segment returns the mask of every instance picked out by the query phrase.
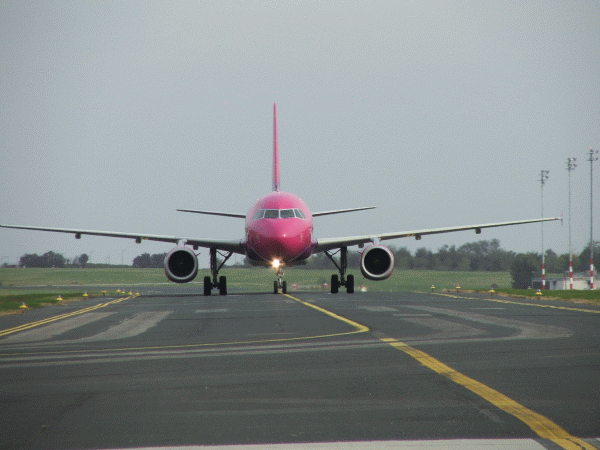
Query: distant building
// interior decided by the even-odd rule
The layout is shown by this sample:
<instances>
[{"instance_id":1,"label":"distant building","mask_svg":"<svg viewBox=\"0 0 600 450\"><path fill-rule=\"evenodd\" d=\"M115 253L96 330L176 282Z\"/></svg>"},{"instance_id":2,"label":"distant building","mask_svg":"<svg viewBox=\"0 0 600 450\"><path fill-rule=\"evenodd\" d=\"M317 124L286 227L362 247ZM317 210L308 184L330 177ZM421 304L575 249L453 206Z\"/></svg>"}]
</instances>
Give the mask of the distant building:
<instances>
[{"instance_id":1,"label":"distant building","mask_svg":"<svg viewBox=\"0 0 600 450\"><path fill-rule=\"evenodd\" d=\"M556 278L546 278L546 290L566 290L570 289L570 279L567 273L564 277ZM573 289L578 290L590 290L590 279L589 274L573 274ZM534 278L532 281L532 289L542 289L542 278ZM597 282L595 282L595 290L599 288Z\"/></svg>"}]
</instances>

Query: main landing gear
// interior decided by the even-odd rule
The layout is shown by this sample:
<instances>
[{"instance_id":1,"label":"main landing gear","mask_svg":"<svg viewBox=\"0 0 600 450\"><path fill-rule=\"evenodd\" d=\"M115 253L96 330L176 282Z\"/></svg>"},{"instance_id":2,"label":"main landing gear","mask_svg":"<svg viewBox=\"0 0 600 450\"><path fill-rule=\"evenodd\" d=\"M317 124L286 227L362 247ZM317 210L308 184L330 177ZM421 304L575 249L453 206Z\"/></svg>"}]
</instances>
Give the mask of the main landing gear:
<instances>
[{"instance_id":1,"label":"main landing gear","mask_svg":"<svg viewBox=\"0 0 600 450\"><path fill-rule=\"evenodd\" d=\"M204 277L204 296L210 296L212 288L218 288L220 295L227 295L227 290L226 277L224 276L218 277L218 272L224 265L228 259L232 256L233 252L228 252L225 254L219 252L219 255L225 259L218 265L217 256L217 250L211 247L210 252L210 268L212 276L212 282L210 276Z\"/></svg>"},{"instance_id":2,"label":"main landing gear","mask_svg":"<svg viewBox=\"0 0 600 450\"><path fill-rule=\"evenodd\" d=\"M330 259L339 271L339 279L337 274L331 275L331 294L338 294L340 286L345 286L348 294L354 293L354 276L350 274L346 277L347 265L347 247L344 246L340 248L338 252L332 253L329 251L324 252L326 256ZM340 264L332 257L339 252L340 254Z\"/></svg>"},{"instance_id":3,"label":"main landing gear","mask_svg":"<svg viewBox=\"0 0 600 450\"><path fill-rule=\"evenodd\" d=\"M280 289L282 294L287 294L287 282L283 281L283 277L284 273L281 266L279 266L277 270L277 274L278 280L274 282L274 291L273 289L274 294L278 294L278 293Z\"/></svg>"}]
</instances>

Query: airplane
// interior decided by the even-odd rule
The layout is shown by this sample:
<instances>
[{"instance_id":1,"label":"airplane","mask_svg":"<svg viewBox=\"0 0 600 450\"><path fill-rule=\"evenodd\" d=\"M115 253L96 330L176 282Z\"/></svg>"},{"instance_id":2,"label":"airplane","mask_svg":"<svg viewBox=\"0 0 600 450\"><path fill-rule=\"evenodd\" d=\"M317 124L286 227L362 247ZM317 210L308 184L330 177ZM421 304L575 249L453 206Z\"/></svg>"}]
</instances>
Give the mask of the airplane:
<instances>
[{"instance_id":1,"label":"airplane","mask_svg":"<svg viewBox=\"0 0 600 450\"><path fill-rule=\"evenodd\" d=\"M429 229L385 233L357 236L318 239L314 236L313 218L323 216L372 209L376 207L364 207L332 210L312 213L304 201L295 195L280 190L280 177L277 120L277 105L273 104L273 189L254 203L247 214L181 209L176 211L245 219L245 233L243 239L231 240L222 240L129 233L0 224L0 227L74 234L77 240L83 235L90 235L132 239L139 243L145 240L173 243L177 246L167 253L164 262L165 276L174 283L190 283L197 275L199 266L196 252L199 247L209 248L211 276L204 277L204 295L211 295L213 289L218 289L220 295L227 295L227 281L225 276L219 276L219 272L233 254L243 254L252 265L277 268L277 279L273 285L273 293L287 293L287 282L283 280L283 268L306 263L312 255L322 252L334 263L339 273L331 276L330 291L336 295L342 285L350 295L354 290L354 276L347 273L347 259L348 247L357 246L362 249L360 260L360 271L366 279L378 281L390 278L394 268L394 257L392 251L380 242L386 240L409 237L419 240L426 235L472 230L480 235L482 229L562 219L558 217ZM220 264L216 255L223 257ZM339 262L333 257L339 253Z\"/></svg>"}]
</instances>

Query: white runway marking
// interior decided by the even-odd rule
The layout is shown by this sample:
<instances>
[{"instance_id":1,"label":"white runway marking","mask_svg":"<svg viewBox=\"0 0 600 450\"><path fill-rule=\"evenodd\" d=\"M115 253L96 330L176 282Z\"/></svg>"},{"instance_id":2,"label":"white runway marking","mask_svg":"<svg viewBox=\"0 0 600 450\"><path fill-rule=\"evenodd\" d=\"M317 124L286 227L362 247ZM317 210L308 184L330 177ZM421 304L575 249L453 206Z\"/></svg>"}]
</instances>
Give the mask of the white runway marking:
<instances>
[{"instance_id":1,"label":"white runway marking","mask_svg":"<svg viewBox=\"0 0 600 450\"><path fill-rule=\"evenodd\" d=\"M30 330L17 333L1 340L0 343L18 343L33 342L47 340L74 329L102 319L114 313L98 313L88 313L47 325Z\"/></svg>"},{"instance_id":2,"label":"white runway marking","mask_svg":"<svg viewBox=\"0 0 600 450\"><path fill-rule=\"evenodd\" d=\"M431 440L395 441L347 442L309 443L275 444L245 445L188 446L150 447L134 449L138 450L259 450L375 450L430 450L435 449L458 450L473 450L485 448L487 450L503 450L508 448L518 450L545 450L544 446L532 439L457 439L455 440ZM119 449L121 450L134 450L133 449Z\"/></svg>"},{"instance_id":3,"label":"white runway marking","mask_svg":"<svg viewBox=\"0 0 600 450\"><path fill-rule=\"evenodd\" d=\"M478 323L493 325L514 329L515 333L513 335L495 339L542 339L549 338L568 337L572 335L572 331L563 327L544 325L507 318L489 316L440 308L421 306L410 306L410 308L435 314L458 318Z\"/></svg>"},{"instance_id":4,"label":"white runway marking","mask_svg":"<svg viewBox=\"0 0 600 450\"><path fill-rule=\"evenodd\" d=\"M389 307L381 306L359 306L360 309L363 309L372 312L398 312L398 309Z\"/></svg>"},{"instance_id":5,"label":"white runway marking","mask_svg":"<svg viewBox=\"0 0 600 450\"><path fill-rule=\"evenodd\" d=\"M435 331L435 332L427 336L428 339L453 339L480 336L488 333L483 330L435 317L428 317L426 318L404 318L405 321L409 322L429 328Z\"/></svg>"},{"instance_id":6,"label":"white runway marking","mask_svg":"<svg viewBox=\"0 0 600 450\"><path fill-rule=\"evenodd\" d=\"M394 317L431 317L432 315L433 314L421 313L423 314L418 313L414 313L410 314L411 313L404 314L400 314L393 314Z\"/></svg>"},{"instance_id":7,"label":"white runway marking","mask_svg":"<svg viewBox=\"0 0 600 450\"><path fill-rule=\"evenodd\" d=\"M136 336L146 331L171 314L171 311L164 311L160 312L143 312L136 315L131 318L125 320L119 324L110 328L107 330L94 336L78 340L79 342L94 341L101 341L127 338Z\"/></svg>"}]
</instances>

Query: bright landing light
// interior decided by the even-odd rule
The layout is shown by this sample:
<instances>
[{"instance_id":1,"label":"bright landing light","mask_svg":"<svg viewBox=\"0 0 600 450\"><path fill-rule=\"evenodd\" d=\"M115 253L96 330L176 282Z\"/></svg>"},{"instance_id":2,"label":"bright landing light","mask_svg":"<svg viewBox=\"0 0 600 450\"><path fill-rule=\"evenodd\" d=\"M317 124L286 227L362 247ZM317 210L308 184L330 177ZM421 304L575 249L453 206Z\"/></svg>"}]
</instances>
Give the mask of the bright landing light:
<instances>
[{"instance_id":1,"label":"bright landing light","mask_svg":"<svg viewBox=\"0 0 600 450\"><path fill-rule=\"evenodd\" d=\"M272 263L272 266L275 268L279 268L280 264L280 261L278 259L274 259Z\"/></svg>"}]
</instances>

